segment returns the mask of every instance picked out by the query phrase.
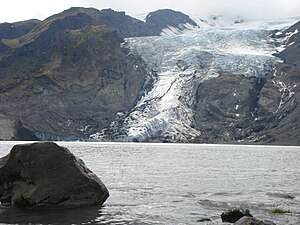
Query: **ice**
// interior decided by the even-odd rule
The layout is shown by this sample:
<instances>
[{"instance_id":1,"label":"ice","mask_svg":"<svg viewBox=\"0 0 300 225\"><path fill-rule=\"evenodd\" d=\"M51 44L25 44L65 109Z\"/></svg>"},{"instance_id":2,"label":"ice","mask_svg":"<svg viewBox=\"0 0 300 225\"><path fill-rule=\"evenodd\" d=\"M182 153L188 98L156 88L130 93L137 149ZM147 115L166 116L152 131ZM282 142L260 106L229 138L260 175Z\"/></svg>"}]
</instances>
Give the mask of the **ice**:
<instances>
[{"instance_id":1,"label":"ice","mask_svg":"<svg viewBox=\"0 0 300 225\"><path fill-rule=\"evenodd\" d=\"M142 56L148 66L148 70L157 72L156 82L153 85L153 89L144 95L133 110L128 116L124 126L127 131L127 136L122 138L127 141L134 140L144 141L155 136L161 136L171 140L177 140L186 141L201 134L200 132L194 129L193 109L196 101L195 95L199 84L205 79L209 79L225 73L240 74L247 76L263 76L266 69L273 67L276 60L272 55L274 50L269 37L270 32L258 30L240 30L228 28L216 29L207 28L192 31L184 34L168 36L130 38L125 41L133 54L137 54ZM239 118L239 113L235 115ZM238 104L235 109L238 110Z\"/></svg>"},{"instance_id":2,"label":"ice","mask_svg":"<svg viewBox=\"0 0 300 225\"><path fill-rule=\"evenodd\" d=\"M170 26L166 27L168 28L163 29L160 35L164 36L165 35L176 35L188 32L192 30L194 30L198 28L199 27L196 27L188 23L184 24L180 24L178 28Z\"/></svg>"},{"instance_id":3,"label":"ice","mask_svg":"<svg viewBox=\"0 0 300 225\"><path fill-rule=\"evenodd\" d=\"M294 32L289 32L285 34L287 35L279 36L281 37L277 38L277 42L282 43L275 48L275 49L277 53L279 53L283 51L289 46L293 45L295 43L293 42L289 43L289 41L291 37L299 32L298 29L295 29Z\"/></svg>"},{"instance_id":4,"label":"ice","mask_svg":"<svg viewBox=\"0 0 300 225\"><path fill-rule=\"evenodd\" d=\"M286 29L294 24L300 20L300 17L295 17L283 19L271 20L273 19L265 20L252 20L244 18L237 16L227 16L223 15L203 17L203 16L195 14L189 14L190 18L191 18L202 28L220 28L229 27L237 29L249 29L270 30L282 30ZM277 33L279 34L280 31Z\"/></svg>"},{"instance_id":5,"label":"ice","mask_svg":"<svg viewBox=\"0 0 300 225\"><path fill-rule=\"evenodd\" d=\"M190 29L186 32L180 32L174 28L169 27L162 36L127 38L124 45L130 49L130 54L140 55L147 65L148 75L147 82L152 82L152 90L145 90L141 93L141 97L134 108L125 116L124 123L117 129L123 131L121 135L116 135L114 140L129 141L144 141L159 137L169 141L188 141L202 134L195 129L194 112L196 101L196 94L200 83L208 79L229 74L242 75L248 77L262 77L274 70L275 66L280 60L273 55L276 51L275 45L276 41L285 41L281 38L277 40L271 38L272 28L280 29L291 23L292 19L283 21L251 22L234 23L231 27L211 27L196 29ZM278 83L278 88L286 88L283 84ZM238 99L239 95L235 91L232 95ZM238 112L240 105L236 105L235 110ZM104 132L101 132L93 137L99 137ZM236 117L240 117L239 113L236 113Z\"/></svg>"},{"instance_id":6,"label":"ice","mask_svg":"<svg viewBox=\"0 0 300 225\"><path fill-rule=\"evenodd\" d=\"M276 112L277 112L282 109L285 104L293 97L295 93L293 89L297 86L296 84L290 85L283 82L279 80L273 80L273 83L278 89L281 93L281 98L278 106L276 110Z\"/></svg>"}]
</instances>

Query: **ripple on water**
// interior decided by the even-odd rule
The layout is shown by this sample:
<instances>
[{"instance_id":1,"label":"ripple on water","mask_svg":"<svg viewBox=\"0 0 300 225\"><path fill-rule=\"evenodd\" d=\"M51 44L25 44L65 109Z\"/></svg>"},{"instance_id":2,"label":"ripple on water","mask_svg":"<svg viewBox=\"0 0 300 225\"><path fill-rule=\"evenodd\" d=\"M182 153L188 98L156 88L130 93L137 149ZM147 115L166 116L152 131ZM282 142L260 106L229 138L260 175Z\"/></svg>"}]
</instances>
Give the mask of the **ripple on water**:
<instances>
[{"instance_id":1,"label":"ripple on water","mask_svg":"<svg viewBox=\"0 0 300 225\"><path fill-rule=\"evenodd\" d=\"M110 190L110 196L103 208L95 207L84 209L52 211L48 212L25 211L11 207L0 206L0 223L5 224L105 224L137 224L190 225L199 224L224 225L220 219L220 215L224 209L232 207L240 207L249 208L252 214L258 218L273 221L278 225L295 225L300 224L300 216L299 211L300 199L299 186L300 188L299 172L300 148L259 146L195 145L130 144L80 143L59 143L69 148L76 156L80 155L88 167L97 174ZM5 156L16 142L0 144L0 155ZM293 212L285 215L273 215L269 212L275 208L282 208ZM210 218L212 222L196 222L204 218Z\"/></svg>"}]
</instances>

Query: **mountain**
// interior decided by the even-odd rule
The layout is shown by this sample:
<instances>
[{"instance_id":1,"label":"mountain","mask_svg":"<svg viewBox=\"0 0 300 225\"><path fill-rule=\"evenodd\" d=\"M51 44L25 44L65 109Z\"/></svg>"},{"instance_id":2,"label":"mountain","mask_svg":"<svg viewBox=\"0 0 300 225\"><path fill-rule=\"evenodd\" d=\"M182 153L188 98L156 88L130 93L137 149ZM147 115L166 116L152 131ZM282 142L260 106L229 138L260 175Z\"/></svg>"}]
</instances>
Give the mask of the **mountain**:
<instances>
[{"instance_id":1,"label":"mountain","mask_svg":"<svg viewBox=\"0 0 300 225\"><path fill-rule=\"evenodd\" d=\"M88 138L90 134L106 127L112 122L118 112L123 111L129 111L134 105L144 84L146 72L144 63L138 55L132 54L120 44L124 37L157 35L162 31L147 29L147 23L130 17L123 12L116 12L110 9L100 11L90 8L72 8L59 14L51 16L43 21L28 21L11 24L1 24L0 61L0 121L1 125L0 132L0 139L7 140L80 140Z\"/></svg>"},{"instance_id":2,"label":"mountain","mask_svg":"<svg viewBox=\"0 0 300 225\"><path fill-rule=\"evenodd\" d=\"M30 31L37 25L41 22L41 21L34 19L30 20L13 23L1 23L0 26L0 39L8 39L17 38L24 35Z\"/></svg>"},{"instance_id":3,"label":"mountain","mask_svg":"<svg viewBox=\"0 0 300 225\"><path fill-rule=\"evenodd\" d=\"M134 108L128 113L118 115L110 127L90 136L100 140L131 141L187 142L206 143L235 143L299 145L299 130L298 101L299 71L283 54L293 54L297 32L294 28L286 30L287 20L279 21L253 22L218 28L212 27L197 29L179 35L129 38L126 44L132 52L139 54L146 63L148 74L143 95Z\"/></svg>"},{"instance_id":4,"label":"mountain","mask_svg":"<svg viewBox=\"0 0 300 225\"><path fill-rule=\"evenodd\" d=\"M40 23L40 21L38 20L33 19L31 20L24 21L13 23L1 23L0 26L0 53L1 53L7 50L8 47L3 43L2 39L11 39L18 38L24 35L33 29L36 25Z\"/></svg>"},{"instance_id":5,"label":"mountain","mask_svg":"<svg viewBox=\"0 0 300 225\"><path fill-rule=\"evenodd\" d=\"M213 15L206 17L207 18L197 15L193 14L189 16L193 19L198 26L202 28L213 27L225 27L232 26L244 23L248 21L239 17L220 15Z\"/></svg>"},{"instance_id":6,"label":"mountain","mask_svg":"<svg viewBox=\"0 0 300 225\"><path fill-rule=\"evenodd\" d=\"M269 85L277 86L277 95L280 95L280 100L279 104L280 108L277 113L278 117L276 122L276 126L272 127L268 132L264 131L262 133L272 138L275 142L290 145L299 145L300 143L299 137L300 131L300 123L299 119L300 107L300 61L299 57L300 51L299 49L300 45L300 35L298 31L300 31L300 21L282 32L281 37L283 50L276 55L282 59L282 63L278 64L276 68L276 73Z\"/></svg>"},{"instance_id":7,"label":"mountain","mask_svg":"<svg viewBox=\"0 0 300 225\"><path fill-rule=\"evenodd\" d=\"M177 11L175 11L169 9L165 9L161 10L158 10L154 12L149 13L145 18L147 30L153 31L151 36L160 35L158 34L164 33L168 34L169 32L174 33L179 33L185 30L190 28L194 28L198 27L198 26L195 21L192 20L189 16Z\"/></svg>"},{"instance_id":8,"label":"mountain","mask_svg":"<svg viewBox=\"0 0 300 225\"><path fill-rule=\"evenodd\" d=\"M281 37L285 37L284 43L287 47L281 52L279 53L279 57L283 59L286 64L292 64L297 67L299 67L300 63L300 61L299 57L294 57L300 54L300 20L299 22L290 27L284 31L281 35Z\"/></svg>"},{"instance_id":9,"label":"mountain","mask_svg":"<svg viewBox=\"0 0 300 225\"><path fill-rule=\"evenodd\" d=\"M283 49L281 52L274 53L278 61L275 65L268 69L264 69L266 74L247 78L233 75L221 76L202 83L198 88L196 109L195 114L196 126L198 130L201 130L202 135L196 138L196 142L209 142L250 143L288 145L299 145L300 125L299 117L297 116L300 112L299 103L300 99L299 86L300 78L299 74L300 62L298 57L299 53L299 36L298 31L300 27L299 22L285 30L281 31L276 30L272 32L275 42L274 46ZM221 86L223 90L219 90Z\"/></svg>"},{"instance_id":10,"label":"mountain","mask_svg":"<svg viewBox=\"0 0 300 225\"><path fill-rule=\"evenodd\" d=\"M33 20L9 24L0 24L1 37L0 44L0 140L71 140L130 141L216 143L270 144L299 145L300 126L299 115L300 111L299 80L299 39L300 22L296 23L296 19L265 21L247 21L240 18L229 18L222 16L214 16L204 19L190 17L180 12L166 9L149 13L144 21L133 18L122 12L117 12L111 9L99 10L91 8L71 8L41 21Z\"/></svg>"}]
</instances>

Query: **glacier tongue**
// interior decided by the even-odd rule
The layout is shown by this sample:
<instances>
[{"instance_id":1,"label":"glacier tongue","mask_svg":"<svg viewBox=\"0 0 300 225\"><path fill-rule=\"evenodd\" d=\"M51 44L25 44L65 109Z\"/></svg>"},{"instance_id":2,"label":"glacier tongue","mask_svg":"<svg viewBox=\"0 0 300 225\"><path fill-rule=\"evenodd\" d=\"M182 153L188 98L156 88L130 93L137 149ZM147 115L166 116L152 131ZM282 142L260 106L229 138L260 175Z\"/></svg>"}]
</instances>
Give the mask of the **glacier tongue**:
<instances>
[{"instance_id":1,"label":"glacier tongue","mask_svg":"<svg viewBox=\"0 0 300 225\"><path fill-rule=\"evenodd\" d=\"M260 29L206 28L191 31L180 35L128 38L124 44L131 50L131 54L135 54L140 55L147 64L148 74L148 82L151 82L152 90L145 90L137 104L125 117L122 127L117 129L123 130L123 134L114 136L114 140L131 141L142 141L158 137L171 141L187 141L192 139L197 136L201 135L200 131L193 128L194 121L193 117L194 113L193 109L196 102L196 93L200 83L204 80L219 76L226 76L226 74L240 74L249 77L254 76L259 77L263 76L275 67L276 59L272 54L275 50L274 42L270 37L271 31ZM99 133L92 136L94 138L105 138Z\"/></svg>"}]
</instances>

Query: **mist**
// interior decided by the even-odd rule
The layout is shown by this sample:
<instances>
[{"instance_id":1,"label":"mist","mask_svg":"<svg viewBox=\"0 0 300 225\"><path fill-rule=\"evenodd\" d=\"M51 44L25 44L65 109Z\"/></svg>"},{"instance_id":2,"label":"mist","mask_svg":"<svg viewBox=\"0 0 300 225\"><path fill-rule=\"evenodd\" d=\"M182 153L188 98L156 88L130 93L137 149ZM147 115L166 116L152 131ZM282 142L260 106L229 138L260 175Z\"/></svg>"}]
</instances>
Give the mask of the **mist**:
<instances>
[{"instance_id":1,"label":"mist","mask_svg":"<svg viewBox=\"0 0 300 225\"><path fill-rule=\"evenodd\" d=\"M166 8L172 9L189 14L196 14L205 17L209 15L221 15L240 16L244 18L257 19L271 19L286 18L300 16L300 0L183 0L127 0L54 0L50 1L30 0L25 1L13 0L3 0L1 5L0 12L0 22L11 22L25 20L35 18L42 20L52 15L60 12L71 7L93 7L99 9L111 8L118 11L123 11L132 16Z\"/></svg>"}]
</instances>

